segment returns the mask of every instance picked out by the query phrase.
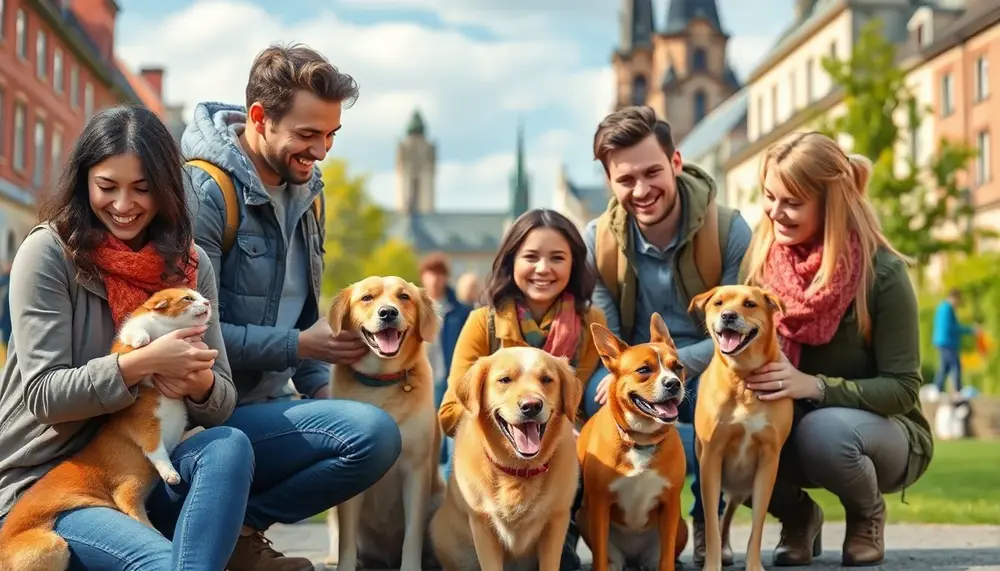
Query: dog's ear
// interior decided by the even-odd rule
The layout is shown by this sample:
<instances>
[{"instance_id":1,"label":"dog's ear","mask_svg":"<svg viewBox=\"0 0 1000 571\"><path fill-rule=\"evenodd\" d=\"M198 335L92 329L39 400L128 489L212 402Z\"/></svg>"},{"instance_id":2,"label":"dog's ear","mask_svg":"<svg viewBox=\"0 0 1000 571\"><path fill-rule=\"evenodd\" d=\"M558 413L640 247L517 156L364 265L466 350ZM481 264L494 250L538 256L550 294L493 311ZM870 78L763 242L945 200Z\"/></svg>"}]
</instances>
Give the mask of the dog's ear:
<instances>
[{"instance_id":1,"label":"dog's ear","mask_svg":"<svg viewBox=\"0 0 1000 571\"><path fill-rule=\"evenodd\" d=\"M439 308L438 304L433 300L424 288L418 288L419 292L418 302L418 332L422 341L432 343L436 337L442 324L442 318L438 312Z\"/></svg>"},{"instance_id":2,"label":"dog's ear","mask_svg":"<svg viewBox=\"0 0 1000 571\"><path fill-rule=\"evenodd\" d=\"M350 328L350 301L352 293L352 286L348 286L339 292L332 302L328 316L328 320L333 336L337 335L341 332Z\"/></svg>"},{"instance_id":3,"label":"dog's ear","mask_svg":"<svg viewBox=\"0 0 1000 571\"><path fill-rule=\"evenodd\" d=\"M766 305L770 308L772 312L777 311L783 313L786 311L786 306L780 297L769 291L762 290L762 295L765 301Z\"/></svg>"},{"instance_id":4,"label":"dog's ear","mask_svg":"<svg viewBox=\"0 0 1000 571\"><path fill-rule=\"evenodd\" d=\"M475 416L479 415L481 407L482 394L484 389L491 361L490 356L483 356L478 359L466 372L459 380L455 388L455 394L457 399L463 406Z\"/></svg>"},{"instance_id":5,"label":"dog's ear","mask_svg":"<svg viewBox=\"0 0 1000 571\"><path fill-rule=\"evenodd\" d=\"M676 351L676 346L661 316L656 312L651 314L650 323L650 339L651 343L660 343L668 345L672 350Z\"/></svg>"},{"instance_id":6,"label":"dog's ear","mask_svg":"<svg viewBox=\"0 0 1000 571\"><path fill-rule=\"evenodd\" d=\"M605 367L609 370L613 370L613 365L624 351L628 348L628 345L616 337L607 327L595 322L591 324L591 330L593 338L593 342Z\"/></svg>"},{"instance_id":7,"label":"dog's ear","mask_svg":"<svg viewBox=\"0 0 1000 571\"><path fill-rule=\"evenodd\" d=\"M575 423L583 395L583 386L581 381L577 378L576 373L566 357L555 358L560 387L560 392L562 401L561 405L562 411L568 419L570 423Z\"/></svg>"},{"instance_id":8,"label":"dog's ear","mask_svg":"<svg viewBox=\"0 0 1000 571\"><path fill-rule=\"evenodd\" d=\"M698 311L704 313L706 307L709 301L714 295L719 286L717 286L692 298L688 310L689 312Z\"/></svg>"}]
</instances>

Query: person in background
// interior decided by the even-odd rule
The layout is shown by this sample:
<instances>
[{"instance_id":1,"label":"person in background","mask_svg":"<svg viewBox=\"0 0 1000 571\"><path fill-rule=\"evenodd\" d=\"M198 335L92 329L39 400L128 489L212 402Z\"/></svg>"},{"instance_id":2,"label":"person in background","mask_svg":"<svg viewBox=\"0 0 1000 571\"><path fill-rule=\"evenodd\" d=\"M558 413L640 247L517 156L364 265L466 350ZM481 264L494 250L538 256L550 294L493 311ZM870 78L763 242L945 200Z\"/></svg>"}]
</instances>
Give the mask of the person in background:
<instances>
[{"instance_id":1,"label":"person in background","mask_svg":"<svg viewBox=\"0 0 1000 571\"><path fill-rule=\"evenodd\" d=\"M460 276L456 283L456 295L459 301L473 309L481 306L481 295L482 289L480 281L476 274L469 272Z\"/></svg>"},{"instance_id":2,"label":"person in background","mask_svg":"<svg viewBox=\"0 0 1000 571\"><path fill-rule=\"evenodd\" d=\"M962 296L960 290L952 289L947 296L938 306L935 313L933 332L933 345L937 348L939 355L939 364L934 383L938 390L943 392L949 375L953 377L953 387L956 394L962 390L962 371L960 359L961 344L963 336L975 334L977 328L960 323L955 310L960 307L962 302Z\"/></svg>"},{"instance_id":3,"label":"person in background","mask_svg":"<svg viewBox=\"0 0 1000 571\"><path fill-rule=\"evenodd\" d=\"M10 313L10 291L9 287L10 279L11 262L4 262L2 275L0 273L0 287L3 291L2 300L0 303L0 342L5 350L11 334L12 327Z\"/></svg>"},{"instance_id":4,"label":"person in background","mask_svg":"<svg viewBox=\"0 0 1000 571\"><path fill-rule=\"evenodd\" d=\"M202 102L195 107L193 120L182 135L182 148L188 160L203 160L219 171L214 178L204 165L188 165L197 243L204 249L219 285L221 327L240 400L227 423L249 435L257 461L244 527L227 569L231 571L297 571L314 568L312 561L301 557L286 557L272 548L264 533L273 523L294 523L321 513L366 490L394 465L402 447L397 423L380 408L356 401L330 399L330 363L353 363L368 353L367 345L351 333L335 337L319 307L325 215L322 200L323 183L317 163L325 157L342 125L342 111L358 98L357 82L309 47L273 45L260 53L252 64L245 92L246 106ZM230 251L224 252L228 209L220 175L235 188L239 228ZM288 393L289 379L303 399L293 400Z\"/></svg>"}]
</instances>

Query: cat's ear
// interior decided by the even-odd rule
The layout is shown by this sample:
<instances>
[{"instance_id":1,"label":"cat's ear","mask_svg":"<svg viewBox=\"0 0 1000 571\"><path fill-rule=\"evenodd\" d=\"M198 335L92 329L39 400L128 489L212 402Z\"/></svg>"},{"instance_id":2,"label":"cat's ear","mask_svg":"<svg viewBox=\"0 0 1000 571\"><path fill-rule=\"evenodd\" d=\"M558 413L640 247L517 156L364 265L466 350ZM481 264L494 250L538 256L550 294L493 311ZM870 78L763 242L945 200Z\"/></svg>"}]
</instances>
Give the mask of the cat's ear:
<instances>
[{"instance_id":1,"label":"cat's ear","mask_svg":"<svg viewBox=\"0 0 1000 571\"><path fill-rule=\"evenodd\" d=\"M169 301L165 299L161 299L154 305L154 309L159 310L163 309L169 305Z\"/></svg>"}]
</instances>

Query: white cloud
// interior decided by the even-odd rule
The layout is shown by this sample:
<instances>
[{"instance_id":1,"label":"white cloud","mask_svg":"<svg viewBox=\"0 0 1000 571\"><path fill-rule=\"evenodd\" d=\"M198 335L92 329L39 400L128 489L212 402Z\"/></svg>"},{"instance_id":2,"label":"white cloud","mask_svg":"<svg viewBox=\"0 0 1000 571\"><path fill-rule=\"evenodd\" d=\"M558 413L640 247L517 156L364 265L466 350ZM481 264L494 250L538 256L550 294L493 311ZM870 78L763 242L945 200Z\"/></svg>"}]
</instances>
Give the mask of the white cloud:
<instances>
[{"instance_id":1,"label":"white cloud","mask_svg":"<svg viewBox=\"0 0 1000 571\"><path fill-rule=\"evenodd\" d=\"M395 147L413 110L419 107L439 148L438 204L459 207L484 204L478 197L488 195L493 202L499 189L506 187L508 164L513 158L515 113L552 109L561 123L593 125L610 105L611 80L606 64L591 70L583 65L578 44L543 33L500 39L478 39L455 30L434 29L407 22L382 22L364 26L342 19L328 9L315 11L299 22L287 22L244 0L199 1L156 21L132 21L121 29L118 49L124 61L134 69L148 64L165 66L165 100L186 105L186 116L200 100L241 103L247 75L253 57L270 42L302 42L318 50L359 82L362 97L344 116L344 128L331 154L347 158L354 171L375 172L370 189L381 203L395 201L394 178L385 174L394 165ZM529 155L530 166L543 202L547 203L560 157ZM483 0L447 12L451 22L491 14ZM504 150L473 161L473 149ZM429 0L415 0L428 6L445 4ZM466 161L448 158L472 154ZM482 139L504 141L498 145Z\"/></svg>"}]
</instances>

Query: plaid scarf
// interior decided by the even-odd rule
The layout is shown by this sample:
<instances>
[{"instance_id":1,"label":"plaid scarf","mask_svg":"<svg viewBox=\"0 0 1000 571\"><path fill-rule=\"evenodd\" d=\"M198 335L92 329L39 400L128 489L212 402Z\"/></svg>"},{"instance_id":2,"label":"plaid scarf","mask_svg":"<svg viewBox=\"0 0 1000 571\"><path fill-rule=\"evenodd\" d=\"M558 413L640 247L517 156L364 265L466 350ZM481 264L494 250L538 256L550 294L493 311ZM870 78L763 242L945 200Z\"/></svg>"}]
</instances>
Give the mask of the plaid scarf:
<instances>
[{"instance_id":1,"label":"plaid scarf","mask_svg":"<svg viewBox=\"0 0 1000 571\"><path fill-rule=\"evenodd\" d=\"M581 321L576 312L575 300L572 294L566 292L553 304L542 318L540 323L535 321L526 305L519 299L515 301L521 335L530 346L541 349L554 356L575 360L577 349L582 331Z\"/></svg>"}]
</instances>

